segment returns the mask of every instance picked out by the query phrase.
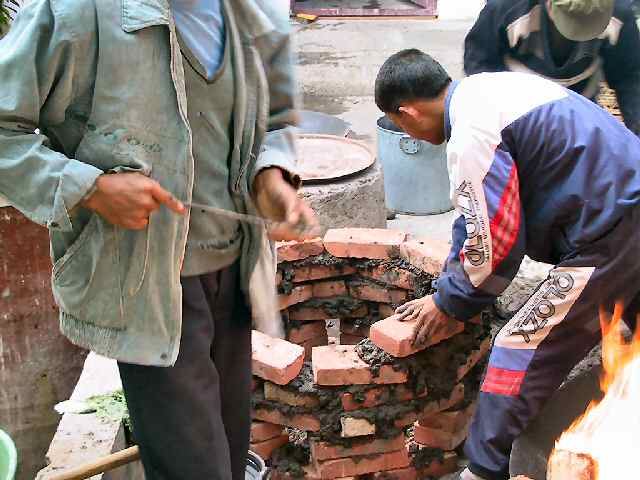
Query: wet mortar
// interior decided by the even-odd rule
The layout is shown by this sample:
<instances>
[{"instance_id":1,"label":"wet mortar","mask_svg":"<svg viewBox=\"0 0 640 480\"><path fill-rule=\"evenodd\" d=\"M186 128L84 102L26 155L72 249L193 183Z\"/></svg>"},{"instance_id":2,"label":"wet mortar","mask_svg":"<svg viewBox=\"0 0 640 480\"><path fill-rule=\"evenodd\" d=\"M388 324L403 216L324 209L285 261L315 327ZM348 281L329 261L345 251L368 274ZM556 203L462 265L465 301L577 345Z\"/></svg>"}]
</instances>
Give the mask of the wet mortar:
<instances>
[{"instance_id":1,"label":"wet mortar","mask_svg":"<svg viewBox=\"0 0 640 480\"><path fill-rule=\"evenodd\" d=\"M377 385L319 386L314 384L311 362L306 362L298 376L283 388L297 394L312 395L318 399L318 404L312 408L300 406L290 406L266 400L261 390L256 391L252 402L253 408L274 409L289 417L301 414L314 415L320 422L320 431L305 433L295 429L288 429L292 443L277 451L271 463L277 470L297 479L305 475L303 467L309 463L309 438L347 447L362 441L362 437L346 438L341 437L341 417L346 416L365 419L376 426L376 438L392 438L402 433L411 438L412 427L396 427L394 421L406 415L417 414L434 401L449 397L457 384L457 370L486 337L492 334L491 325L496 323L496 311L489 310L482 315L482 325L467 324L464 332L427 349L405 358L398 359L388 354L367 339L362 340L355 348L360 358L369 365L373 375L378 376L382 365L390 365L394 370L407 372L408 381L401 385L411 391L419 398L398 402L393 392L399 385ZM359 284L395 289L399 288L361 275L357 272L381 267L390 283L395 283L394 271L401 269L411 274L413 290L408 290L408 300L433 294L433 277L399 258L388 260L373 260L350 258L338 258L326 253L297 261L280 263L278 267L283 279L279 289L280 293L288 294L297 285L335 279L345 280L351 288ZM378 303L360 300L347 296L341 296L325 299L314 299L297 304L296 308L307 307L320 308L332 318L341 319L354 327L368 327L381 318ZM294 269L316 265L335 268L338 272L330 278L294 284ZM477 395L485 362L480 362L461 380L465 387L465 399L456 408L470 404ZM417 468L428 465L435 459L443 459L444 451L420 447L414 443L410 450L413 464ZM341 399L343 394L350 393L354 401L364 404L368 391L373 389L380 392L377 401L384 402L374 407L344 412ZM368 315L356 318L347 318L364 304L369 308ZM288 328L301 323L297 321L288 321ZM356 273L342 274L352 268L356 268ZM422 398L417 395L426 390L428 394Z\"/></svg>"}]
</instances>

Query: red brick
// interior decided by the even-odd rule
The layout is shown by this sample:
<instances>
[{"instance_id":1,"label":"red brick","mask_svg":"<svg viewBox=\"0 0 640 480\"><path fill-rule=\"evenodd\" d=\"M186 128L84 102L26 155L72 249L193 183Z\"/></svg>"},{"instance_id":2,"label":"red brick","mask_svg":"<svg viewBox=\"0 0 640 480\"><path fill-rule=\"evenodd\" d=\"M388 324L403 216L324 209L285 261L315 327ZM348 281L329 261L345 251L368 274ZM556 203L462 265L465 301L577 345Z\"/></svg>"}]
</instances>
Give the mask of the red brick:
<instances>
[{"instance_id":1,"label":"red brick","mask_svg":"<svg viewBox=\"0 0 640 480\"><path fill-rule=\"evenodd\" d=\"M439 478L458 470L458 455L454 452L444 452L444 457L442 461L434 459L429 466L419 469L418 474L419 478Z\"/></svg>"},{"instance_id":2,"label":"red brick","mask_svg":"<svg viewBox=\"0 0 640 480\"><path fill-rule=\"evenodd\" d=\"M447 322L437 331L433 334L423 346L417 348L412 345L413 333L417 321L401 322L398 316L393 316L375 323L370 330L370 340L388 353L396 357L405 357L438 343L464 331L464 323L451 319Z\"/></svg>"},{"instance_id":3,"label":"red brick","mask_svg":"<svg viewBox=\"0 0 640 480\"><path fill-rule=\"evenodd\" d=\"M313 294L313 287L310 285L304 285L302 286L297 286L292 289L291 293L287 294L282 294L278 295L279 307L281 311L291 306L299 303L304 302L312 298Z\"/></svg>"},{"instance_id":4,"label":"red brick","mask_svg":"<svg viewBox=\"0 0 640 480\"><path fill-rule=\"evenodd\" d=\"M253 418L261 421L297 428L301 430L315 432L319 431L321 427L321 424L319 419L313 415L307 414L287 415L275 409L257 408L253 413Z\"/></svg>"},{"instance_id":5,"label":"red brick","mask_svg":"<svg viewBox=\"0 0 640 480\"><path fill-rule=\"evenodd\" d=\"M394 308L389 305L383 303L379 305L379 312L380 316L382 319L390 317L394 315L395 315L395 308Z\"/></svg>"},{"instance_id":6,"label":"red brick","mask_svg":"<svg viewBox=\"0 0 640 480\"><path fill-rule=\"evenodd\" d=\"M313 408L319 404L319 400L317 396L309 394L302 394L296 391L291 391L270 382L265 382L264 387L264 395L266 400L274 401L282 404L299 407Z\"/></svg>"},{"instance_id":7,"label":"red brick","mask_svg":"<svg viewBox=\"0 0 640 480\"><path fill-rule=\"evenodd\" d=\"M259 455L262 459L266 460L270 459L274 451L288 443L289 439L288 435L283 435L258 443L251 443L250 450Z\"/></svg>"},{"instance_id":8,"label":"red brick","mask_svg":"<svg viewBox=\"0 0 640 480\"><path fill-rule=\"evenodd\" d=\"M458 469L457 456L456 452L444 452L443 462L435 458L428 466L423 467L418 470L412 466L401 469L378 472L372 474L369 480L418 480L430 478L439 478L450 473L454 472Z\"/></svg>"},{"instance_id":9,"label":"red brick","mask_svg":"<svg viewBox=\"0 0 640 480\"><path fill-rule=\"evenodd\" d=\"M475 410L475 404L471 404L461 409L443 411L422 418L419 422L419 426L440 430L451 433L454 433L464 429L471 419Z\"/></svg>"},{"instance_id":10,"label":"red brick","mask_svg":"<svg viewBox=\"0 0 640 480\"><path fill-rule=\"evenodd\" d=\"M361 318L366 317L369 313L369 309L367 305L362 305L362 306L345 315L341 317L348 318Z\"/></svg>"},{"instance_id":11,"label":"red brick","mask_svg":"<svg viewBox=\"0 0 640 480\"><path fill-rule=\"evenodd\" d=\"M337 296L343 296L347 295L347 290L346 285L344 281L336 280L326 281L318 282L313 285L313 297L318 298L325 298Z\"/></svg>"},{"instance_id":12,"label":"red brick","mask_svg":"<svg viewBox=\"0 0 640 480\"><path fill-rule=\"evenodd\" d=\"M309 321L330 320L335 318L335 315L327 311L322 307L310 307L303 304L291 307L288 311L288 318L292 321ZM341 316L348 318L360 318L368 315L369 311L367 305L363 305L347 314Z\"/></svg>"},{"instance_id":13,"label":"red brick","mask_svg":"<svg viewBox=\"0 0 640 480\"><path fill-rule=\"evenodd\" d=\"M374 435L376 432L376 425L365 418L356 418L347 416L343 416L340 418L341 424L341 438L350 438L368 436Z\"/></svg>"},{"instance_id":14,"label":"red brick","mask_svg":"<svg viewBox=\"0 0 640 480\"><path fill-rule=\"evenodd\" d=\"M314 307L298 306L299 307L294 307L289 310L289 319L292 321L315 321L332 319L332 315L328 314L324 309L318 307Z\"/></svg>"},{"instance_id":15,"label":"red brick","mask_svg":"<svg viewBox=\"0 0 640 480\"><path fill-rule=\"evenodd\" d=\"M361 341L366 338L368 338L366 336L345 334L341 333L340 336L340 344L343 345L356 345Z\"/></svg>"},{"instance_id":16,"label":"red brick","mask_svg":"<svg viewBox=\"0 0 640 480\"><path fill-rule=\"evenodd\" d=\"M414 466L404 468L379 472L376 472L371 475L370 480L418 480L418 473Z\"/></svg>"},{"instance_id":17,"label":"red brick","mask_svg":"<svg viewBox=\"0 0 640 480\"><path fill-rule=\"evenodd\" d=\"M251 425L251 430L250 439L251 443L259 443L279 436L283 434L283 429L282 425L275 424L257 421L253 421Z\"/></svg>"},{"instance_id":18,"label":"red brick","mask_svg":"<svg viewBox=\"0 0 640 480\"><path fill-rule=\"evenodd\" d=\"M415 423L418 419L418 414L414 412L409 412L400 417L397 417L394 421L394 426L398 428L404 428L409 426Z\"/></svg>"},{"instance_id":19,"label":"red brick","mask_svg":"<svg viewBox=\"0 0 640 480\"><path fill-rule=\"evenodd\" d=\"M274 338L254 330L252 334L252 364L253 374L264 379L280 385L285 385L295 378L300 373L304 360L304 349L300 346L281 339Z\"/></svg>"},{"instance_id":20,"label":"red brick","mask_svg":"<svg viewBox=\"0 0 640 480\"><path fill-rule=\"evenodd\" d=\"M467 435L467 429L465 428L456 432L451 432L423 426L416 422L414 432L414 441L422 445L432 448L438 448L444 450L453 450L463 442Z\"/></svg>"},{"instance_id":21,"label":"red brick","mask_svg":"<svg viewBox=\"0 0 640 480\"><path fill-rule=\"evenodd\" d=\"M416 398L421 398L425 397L429 394L426 389L418 394L415 393L404 385L397 385L392 388L382 387L378 387L372 388L364 392L364 398L362 402L358 402L352 393L344 393L341 398L342 404L345 411L350 411L373 407L393 402L402 402L412 400Z\"/></svg>"},{"instance_id":22,"label":"red brick","mask_svg":"<svg viewBox=\"0 0 640 480\"><path fill-rule=\"evenodd\" d=\"M375 455L350 457L346 458L315 462L316 467L322 479L332 479L342 477L362 475L375 472L397 469L406 467L410 465L410 459L407 450L403 448L399 451Z\"/></svg>"},{"instance_id":23,"label":"red brick","mask_svg":"<svg viewBox=\"0 0 640 480\"><path fill-rule=\"evenodd\" d=\"M461 380L478 362L486 356L491 348L492 342L491 337L486 337L480 345L477 350L472 351L468 357L466 363L460 366L457 371L457 381Z\"/></svg>"},{"instance_id":24,"label":"red brick","mask_svg":"<svg viewBox=\"0 0 640 480\"><path fill-rule=\"evenodd\" d=\"M324 241L325 247L328 252L337 257L346 257L376 259L385 259L397 257L399 252L400 245L407 239L407 233L392 230L380 229L349 229L347 228L330 230L325 234Z\"/></svg>"},{"instance_id":25,"label":"red brick","mask_svg":"<svg viewBox=\"0 0 640 480\"><path fill-rule=\"evenodd\" d=\"M401 417L396 418L394 425L399 428L407 427L422 418L430 416L441 411L446 410L459 403L464 399L464 384L458 384L453 389L449 397L444 398L428 402L420 412L410 412Z\"/></svg>"},{"instance_id":26,"label":"red brick","mask_svg":"<svg viewBox=\"0 0 640 480\"><path fill-rule=\"evenodd\" d=\"M464 384L460 383L455 386L448 398L443 398L435 402L431 402L425 406L418 416L418 421L422 421L422 419L427 418L435 413L450 409L464 400Z\"/></svg>"},{"instance_id":27,"label":"red brick","mask_svg":"<svg viewBox=\"0 0 640 480\"><path fill-rule=\"evenodd\" d=\"M327 333L325 324L323 322L313 321L312 322L299 324L289 330L287 334L287 340L293 343L300 344L317 337L325 336L326 338Z\"/></svg>"},{"instance_id":28,"label":"red brick","mask_svg":"<svg viewBox=\"0 0 640 480\"><path fill-rule=\"evenodd\" d=\"M475 316L470 318L471 319L466 320L467 322L478 325L482 325L482 318L481 314L479 314Z\"/></svg>"},{"instance_id":29,"label":"red brick","mask_svg":"<svg viewBox=\"0 0 640 480\"><path fill-rule=\"evenodd\" d=\"M356 268L347 265L341 266L311 265L306 266L302 266L294 268L294 274L293 281L297 283L325 279L350 275L356 273Z\"/></svg>"},{"instance_id":30,"label":"red brick","mask_svg":"<svg viewBox=\"0 0 640 480\"><path fill-rule=\"evenodd\" d=\"M311 452L312 458L316 461L335 459L357 456L377 454L398 451L404 448L405 444L405 439L404 434L402 434L390 439L365 439L352 442L349 447L315 440L310 441Z\"/></svg>"},{"instance_id":31,"label":"red brick","mask_svg":"<svg viewBox=\"0 0 640 480\"><path fill-rule=\"evenodd\" d=\"M424 238L407 240L400 247L400 257L412 265L429 274L436 275L440 273L449 254L451 247L446 243Z\"/></svg>"},{"instance_id":32,"label":"red brick","mask_svg":"<svg viewBox=\"0 0 640 480\"><path fill-rule=\"evenodd\" d=\"M276 245L278 262L289 261L295 261L305 259L309 257L319 255L324 252L324 246L321 238L316 238L316 239L301 241L277 242Z\"/></svg>"},{"instance_id":33,"label":"red brick","mask_svg":"<svg viewBox=\"0 0 640 480\"><path fill-rule=\"evenodd\" d=\"M320 477L313 465L312 465L302 467L303 471L302 477L294 476L287 472L282 472L276 469L272 470L269 474L269 480L300 480L300 478L304 478L306 480L320 480Z\"/></svg>"},{"instance_id":34,"label":"red brick","mask_svg":"<svg viewBox=\"0 0 640 480\"><path fill-rule=\"evenodd\" d=\"M358 299L376 302L397 304L405 302L408 297L408 293L406 290L396 289L391 289L373 284L365 283L358 283L354 282L349 284L349 292L351 297Z\"/></svg>"},{"instance_id":35,"label":"red brick","mask_svg":"<svg viewBox=\"0 0 640 480\"><path fill-rule=\"evenodd\" d=\"M364 277L373 279L386 284L409 290L413 290L415 288L416 276L415 274L407 270L397 267L391 267L383 265L375 266L377 267L361 270L360 270L359 274Z\"/></svg>"},{"instance_id":36,"label":"red brick","mask_svg":"<svg viewBox=\"0 0 640 480\"><path fill-rule=\"evenodd\" d=\"M309 340L300 345L305 349L305 361L311 361L312 357L313 348L321 346L325 346L329 344L329 339L326 333L325 334Z\"/></svg>"},{"instance_id":37,"label":"red brick","mask_svg":"<svg viewBox=\"0 0 640 480\"><path fill-rule=\"evenodd\" d=\"M314 347L312 359L315 384L321 385L345 385L368 384L374 383L379 384L388 384L403 383L407 381L407 373L400 371L394 371L390 365L381 366L378 377L374 377L368 364L361 360L355 350L355 346L349 345L340 345L336 346Z\"/></svg>"}]
</instances>

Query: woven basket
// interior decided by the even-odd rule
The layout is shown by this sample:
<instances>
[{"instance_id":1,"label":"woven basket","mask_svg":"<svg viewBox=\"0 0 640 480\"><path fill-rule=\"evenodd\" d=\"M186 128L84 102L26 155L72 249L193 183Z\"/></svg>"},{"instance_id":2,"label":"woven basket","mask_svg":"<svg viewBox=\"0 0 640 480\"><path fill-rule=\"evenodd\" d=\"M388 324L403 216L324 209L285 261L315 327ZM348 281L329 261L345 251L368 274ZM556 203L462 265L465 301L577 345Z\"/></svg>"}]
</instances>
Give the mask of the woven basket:
<instances>
[{"instance_id":1,"label":"woven basket","mask_svg":"<svg viewBox=\"0 0 640 480\"><path fill-rule=\"evenodd\" d=\"M622 115L620 111L615 93L604 81L601 85L601 89L597 99L598 104L607 110L614 116L620 120L620 121L624 121Z\"/></svg>"}]
</instances>

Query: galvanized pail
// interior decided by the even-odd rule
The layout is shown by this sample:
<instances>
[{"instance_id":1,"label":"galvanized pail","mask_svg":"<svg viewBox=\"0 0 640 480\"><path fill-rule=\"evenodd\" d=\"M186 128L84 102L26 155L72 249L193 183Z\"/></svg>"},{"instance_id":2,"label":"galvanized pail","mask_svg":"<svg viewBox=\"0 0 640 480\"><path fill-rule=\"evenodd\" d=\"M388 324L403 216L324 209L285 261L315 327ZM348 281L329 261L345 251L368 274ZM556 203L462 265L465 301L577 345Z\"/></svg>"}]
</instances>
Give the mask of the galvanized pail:
<instances>
[{"instance_id":1,"label":"galvanized pail","mask_svg":"<svg viewBox=\"0 0 640 480\"><path fill-rule=\"evenodd\" d=\"M245 480L262 480L267 478L268 470L263 460L260 456L253 452L249 450L247 458L247 464L245 472Z\"/></svg>"},{"instance_id":2,"label":"galvanized pail","mask_svg":"<svg viewBox=\"0 0 640 480\"><path fill-rule=\"evenodd\" d=\"M386 203L387 208L401 214L426 215L443 213L451 210L449 178L446 166L446 144L436 145L410 137L393 124L385 115L377 120L378 142L378 158L383 166Z\"/></svg>"}]
</instances>

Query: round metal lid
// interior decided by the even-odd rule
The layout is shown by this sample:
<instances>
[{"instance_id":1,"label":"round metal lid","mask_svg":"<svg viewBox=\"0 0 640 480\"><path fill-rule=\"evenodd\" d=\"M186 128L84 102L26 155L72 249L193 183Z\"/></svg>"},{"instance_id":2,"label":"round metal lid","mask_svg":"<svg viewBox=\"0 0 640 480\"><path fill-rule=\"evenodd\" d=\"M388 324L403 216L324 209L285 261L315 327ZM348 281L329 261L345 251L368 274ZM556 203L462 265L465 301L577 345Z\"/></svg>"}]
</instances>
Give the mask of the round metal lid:
<instances>
[{"instance_id":1,"label":"round metal lid","mask_svg":"<svg viewBox=\"0 0 640 480\"><path fill-rule=\"evenodd\" d=\"M375 161L375 157L371 150L363 143L337 136L313 134L299 134L298 139L298 171L303 181L308 183L316 181L325 181L345 177L369 168Z\"/></svg>"}]
</instances>

